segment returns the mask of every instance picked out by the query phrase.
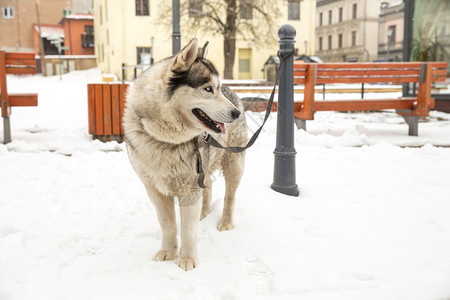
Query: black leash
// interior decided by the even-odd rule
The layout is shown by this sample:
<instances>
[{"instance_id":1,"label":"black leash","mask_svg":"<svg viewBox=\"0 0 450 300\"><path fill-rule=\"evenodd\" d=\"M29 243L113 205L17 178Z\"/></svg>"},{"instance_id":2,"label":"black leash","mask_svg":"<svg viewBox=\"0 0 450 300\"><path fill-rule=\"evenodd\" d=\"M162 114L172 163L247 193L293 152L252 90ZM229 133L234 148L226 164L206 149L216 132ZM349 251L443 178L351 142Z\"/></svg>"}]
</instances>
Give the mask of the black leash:
<instances>
[{"instance_id":1,"label":"black leash","mask_svg":"<svg viewBox=\"0 0 450 300\"><path fill-rule=\"evenodd\" d=\"M283 66L286 60L295 54L295 50L294 49L283 57L280 57L280 53L277 54L280 59L280 65L277 71L274 86L269 99L263 123L253 135L244 147L238 146L226 147L222 145L213 137L209 133L205 132L204 142L218 148L234 153L242 152L252 146L258 137L264 126L267 120L270 115L273 104L274 97ZM205 188L204 181L204 171L202 165L202 161L197 139L195 139L197 156L197 164L198 184L201 188Z\"/></svg>"}]
</instances>

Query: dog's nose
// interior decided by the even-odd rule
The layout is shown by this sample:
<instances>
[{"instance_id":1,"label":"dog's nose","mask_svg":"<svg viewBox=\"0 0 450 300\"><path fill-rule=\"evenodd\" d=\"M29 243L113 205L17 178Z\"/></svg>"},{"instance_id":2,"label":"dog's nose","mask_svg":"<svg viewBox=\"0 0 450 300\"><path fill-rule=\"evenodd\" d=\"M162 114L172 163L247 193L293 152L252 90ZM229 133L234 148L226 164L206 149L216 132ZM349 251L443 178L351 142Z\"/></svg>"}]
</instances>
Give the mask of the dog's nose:
<instances>
[{"instance_id":1,"label":"dog's nose","mask_svg":"<svg viewBox=\"0 0 450 300\"><path fill-rule=\"evenodd\" d=\"M241 113L239 110L233 110L231 113L233 119L236 119L234 120L238 119Z\"/></svg>"}]
</instances>

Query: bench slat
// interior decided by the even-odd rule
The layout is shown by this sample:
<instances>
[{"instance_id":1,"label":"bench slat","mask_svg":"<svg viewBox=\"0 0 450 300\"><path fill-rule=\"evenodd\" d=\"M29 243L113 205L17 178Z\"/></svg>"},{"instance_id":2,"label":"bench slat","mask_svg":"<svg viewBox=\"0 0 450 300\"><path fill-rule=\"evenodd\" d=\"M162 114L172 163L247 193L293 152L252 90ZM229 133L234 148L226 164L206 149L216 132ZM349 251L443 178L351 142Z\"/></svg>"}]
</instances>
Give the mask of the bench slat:
<instances>
[{"instance_id":1,"label":"bench slat","mask_svg":"<svg viewBox=\"0 0 450 300\"><path fill-rule=\"evenodd\" d=\"M38 104L38 95L36 94L26 94L20 93L22 94L8 94L9 105L12 107L13 106L37 106Z\"/></svg>"},{"instance_id":2,"label":"bench slat","mask_svg":"<svg viewBox=\"0 0 450 300\"><path fill-rule=\"evenodd\" d=\"M418 77L407 76L403 77L361 77L347 78L343 78L329 77L331 78L323 77L317 78L316 84L342 83L376 83L385 82L397 84L401 83L412 82L416 82L420 79Z\"/></svg>"},{"instance_id":3,"label":"bench slat","mask_svg":"<svg viewBox=\"0 0 450 300\"><path fill-rule=\"evenodd\" d=\"M363 111L391 109L411 109L417 100L416 98L402 98L398 99L386 99L364 100L348 100L326 101L315 101L315 111Z\"/></svg>"},{"instance_id":4,"label":"bench slat","mask_svg":"<svg viewBox=\"0 0 450 300\"><path fill-rule=\"evenodd\" d=\"M5 52L5 56L7 60L10 59L35 59L35 54L30 52Z\"/></svg>"},{"instance_id":5,"label":"bench slat","mask_svg":"<svg viewBox=\"0 0 450 300\"><path fill-rule=\"evenodd\" d=\"M6 73L11 74L35 74L36 72L36 68L34 67L11 67L7 66L6 69Z\"/></svg>"},{"instance_id":6,"label":"bench slat","mask_svg":"<svg viewBox=\"0 0 450 300\"><path fill-rule=\"evenodd\" d=\"M328 70L324 71L320 67L317 73L317 77L330 76L336 77L355 76L402 76L409 75L420 76L420 69L391 70L370 69L364 70Z\"/></svg>"}]
</instances>

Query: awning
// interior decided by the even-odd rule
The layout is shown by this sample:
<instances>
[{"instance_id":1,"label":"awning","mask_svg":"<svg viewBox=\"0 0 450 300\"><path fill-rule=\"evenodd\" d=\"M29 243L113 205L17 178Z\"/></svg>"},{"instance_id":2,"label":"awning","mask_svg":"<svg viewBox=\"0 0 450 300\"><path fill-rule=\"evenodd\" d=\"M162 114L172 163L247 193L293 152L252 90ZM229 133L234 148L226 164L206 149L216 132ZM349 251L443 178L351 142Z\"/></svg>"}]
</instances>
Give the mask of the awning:
<instances>
[{"instance_id":1,"label":"awning","mask_svg":"<svg viewBox=\"0 0 450 300\"><path fill-rule=\"evenodd\" d=\"M59 38L64 39L64 31L62 26L58 25L41 25L41 37L43 38L47 38L51 37L51 39ZM36 32L39 32L39 28L37 24L33 24L33 27Z\"/></svg>"}]
</instances>

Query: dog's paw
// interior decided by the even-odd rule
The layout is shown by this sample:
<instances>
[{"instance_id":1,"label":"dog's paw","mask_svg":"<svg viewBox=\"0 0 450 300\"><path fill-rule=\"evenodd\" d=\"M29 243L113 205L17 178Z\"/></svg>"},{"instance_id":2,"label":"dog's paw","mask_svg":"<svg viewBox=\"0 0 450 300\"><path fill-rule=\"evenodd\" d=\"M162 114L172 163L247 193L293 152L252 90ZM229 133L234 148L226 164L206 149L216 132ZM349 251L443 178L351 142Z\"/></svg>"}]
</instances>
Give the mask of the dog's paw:
<instances>
[{"instance_id":1,"label":"dog's paw","mask_svg":"<svg viewBox=\"0 0 450 300\"><path fill-rule=\"evenodd\" d=\"M154 255L153 260L156 261L165 261L174 260L177 256L177 251L160 250Z\"/></svg>"},{"instance_id":2,"label":"dog's paw","mask_svg":"<svg viewBox=\"0 0 450 300\"><path fill-rule=\"evenodd\" d=\"M179 257L177 261L177 265L182 269L186 271L189 271L193 269L197 266L198 262L197 258L193 257Z\"/></svg>"},{"instance_id":3,"label":"dog's paw","mask_svg":"<svg viewBox=\"0 0 450 300\"><path fill-rule=\"evenodd\" d=\"M231 230L235 227L231 221L227 221L221 220L218 225L217 228L219 231L227 231Z\"/></svg>"}]
</instances>

